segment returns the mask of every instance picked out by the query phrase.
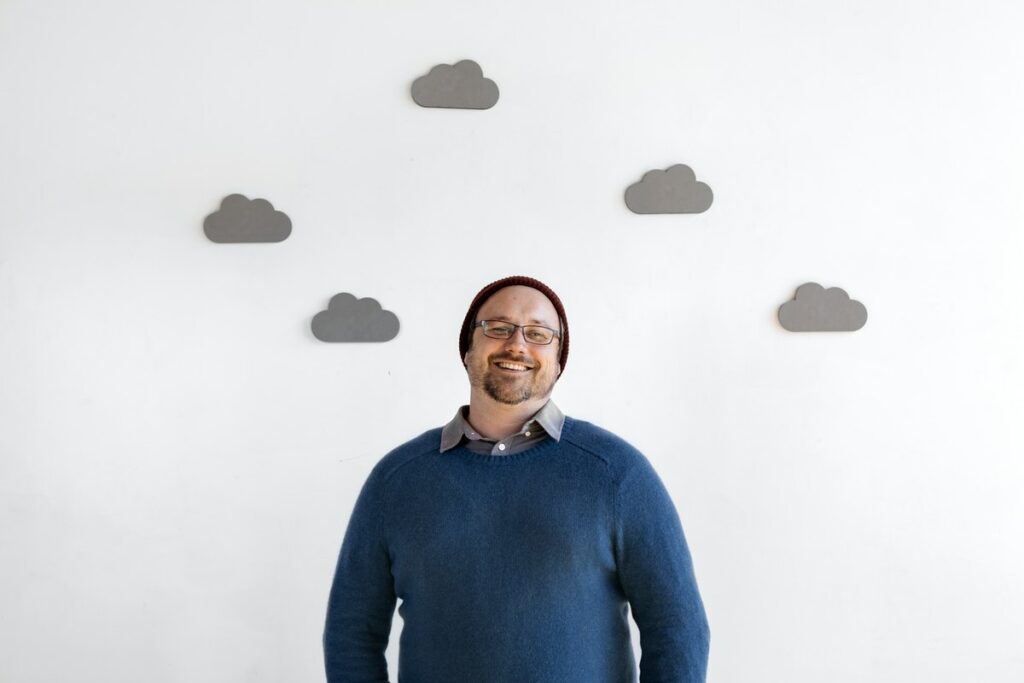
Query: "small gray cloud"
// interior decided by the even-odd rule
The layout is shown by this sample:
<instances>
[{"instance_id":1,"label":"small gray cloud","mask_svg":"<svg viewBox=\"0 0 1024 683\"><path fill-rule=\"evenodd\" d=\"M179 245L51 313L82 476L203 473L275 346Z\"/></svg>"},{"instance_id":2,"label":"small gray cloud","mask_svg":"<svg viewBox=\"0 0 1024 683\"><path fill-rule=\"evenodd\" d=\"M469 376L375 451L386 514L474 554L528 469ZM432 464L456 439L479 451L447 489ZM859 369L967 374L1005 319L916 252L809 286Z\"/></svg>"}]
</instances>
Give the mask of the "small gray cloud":
<instances>
[{"instance_id":1,"label":"small gray cloud","mask_svg":"<svg viewBox=\"0 0 1024 683\"><path fill-rule=\"evenodd\" d=\"M394 338L399 332L399 320L393 312L382 309L378 301L370 297L360 299L349 293L339 293L331 298L327 309L319 312L312 319L311 327L315 338L325 342L385 342Z\"/></svg>"},{"instance_id":2,"label":"small gray cloud","mask_svg":"<svg viewBox=\"0 0 1024 683\"><path fill-rule=\"evenodd\" d=\"M429 73L416 79L413 83L411 90L413 100L422 107L473 109L488 109L496 103L499 97L498 88L494 81L483 77L482 68L473 60L463 60L453 65L442 64L434 66Z\"/></svg>"},{"instance_id":3,"label":"small gray cloud","mask_svg":"<svg viewBox=\"0 0 1024 683\"><path fill-rule=\"evenodd\" d=\"M280 242L287 238L291 232L291 222L288 216L282 212L275 210L270 202L264 199L255 199L251 200L240 194L231 194L222 200L220 208L206 217L203 224L205 234L213 242L228 243Z\"/></svg>"},{"instance_id":4,"label":"small gray cloud","mask_svg":"<svg viewBox=\"0 0 1024 683\"><path fill-rule=\"evenodd\" d=\"M826 289L815 282L804 284L797 288L794 300L785 303L779 308L778 315L779 322L785 329L795 332L835 331L855 331L864 326L867 319L867 309L861 302L851 299L843 289L836 287Z\"/></svg>"},{"instance_id":5,"label":"small gray cloud","mask_svg":"<svg viewBox=\"0 0 1024 683\"><path fill-rule=\"evenodd\" d=\"M706 211L712 204L713 196L711 188L705 183L696 181L695 172L686 164L676 164L664 170L652 170L645 173L640 181L628 187L625 193L625 203L630 210L639 214L688 213L700 213Z\"/></svg>"}]
</instances>

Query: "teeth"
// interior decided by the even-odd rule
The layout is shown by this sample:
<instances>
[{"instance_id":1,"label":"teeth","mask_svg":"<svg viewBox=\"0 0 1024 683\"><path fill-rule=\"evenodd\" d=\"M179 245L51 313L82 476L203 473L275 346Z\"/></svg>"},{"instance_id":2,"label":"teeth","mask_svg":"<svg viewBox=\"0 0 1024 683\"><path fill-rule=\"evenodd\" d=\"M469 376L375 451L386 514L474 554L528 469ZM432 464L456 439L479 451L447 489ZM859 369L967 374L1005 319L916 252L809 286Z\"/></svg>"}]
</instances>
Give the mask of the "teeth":
<instances>
[{"instance_id":1,"label":"teeth","mask_svg":"<svg viewBox=\"0 0 1024 683\"><path fill-rule=\"evenodd\" d=\"M514 363L502 362L498 362L497 365L505 369L517 370L522 371L528 368L524 365Z\"/></svg>"}]
</instances>

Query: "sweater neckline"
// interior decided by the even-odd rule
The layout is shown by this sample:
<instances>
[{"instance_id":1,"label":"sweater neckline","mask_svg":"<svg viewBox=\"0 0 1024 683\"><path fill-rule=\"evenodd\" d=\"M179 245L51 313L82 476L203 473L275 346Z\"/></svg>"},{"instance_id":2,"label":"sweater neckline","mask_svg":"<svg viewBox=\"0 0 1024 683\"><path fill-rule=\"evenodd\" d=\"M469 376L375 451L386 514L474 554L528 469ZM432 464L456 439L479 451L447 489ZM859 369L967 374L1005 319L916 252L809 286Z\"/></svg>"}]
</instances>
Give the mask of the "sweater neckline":
<instances>
[{"instance_id":1,"label":"sweater neckline","mask_svg":"<svg viewBox=\"0 0 1024 683\"><path fill-rule=\"evenodd\" d=\"M534 459L559 448L563 443L572 430L575 421L566 415L560 439L556 440L550 437L542 442L523 451L508 455L495 455L473 452L463 444L440 455L443 457L452 455L483 463L498 465Z\"/></svg>"}]
</instances>

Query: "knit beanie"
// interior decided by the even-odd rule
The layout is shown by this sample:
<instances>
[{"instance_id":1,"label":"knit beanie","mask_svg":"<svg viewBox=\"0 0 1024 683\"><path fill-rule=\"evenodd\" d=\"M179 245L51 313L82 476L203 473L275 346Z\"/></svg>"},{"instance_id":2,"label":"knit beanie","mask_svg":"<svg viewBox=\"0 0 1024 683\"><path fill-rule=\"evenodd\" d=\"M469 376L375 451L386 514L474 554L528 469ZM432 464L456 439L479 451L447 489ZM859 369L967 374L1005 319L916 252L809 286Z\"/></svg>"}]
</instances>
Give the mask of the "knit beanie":
<instances>
[{"instance_id":1,"label":"knit beanie","mask_svg":"<svg viewBox=\"0 0 1024 683\"><path fill-rule=\"evenodd\" d=\"M474 329L475 317L481 307L495 292L506 287L519 285L528 287L538 290L548 298L558 313L561 330L559 363L563 374L566 366L569 346L569 333L565 311L559 298L548 286L538 280L525 276L511 276L493 282L487 285L477 293L469 307L461 329L459 342L460 358L464 358L470 347Z\"/></svg>"}]
</instances>

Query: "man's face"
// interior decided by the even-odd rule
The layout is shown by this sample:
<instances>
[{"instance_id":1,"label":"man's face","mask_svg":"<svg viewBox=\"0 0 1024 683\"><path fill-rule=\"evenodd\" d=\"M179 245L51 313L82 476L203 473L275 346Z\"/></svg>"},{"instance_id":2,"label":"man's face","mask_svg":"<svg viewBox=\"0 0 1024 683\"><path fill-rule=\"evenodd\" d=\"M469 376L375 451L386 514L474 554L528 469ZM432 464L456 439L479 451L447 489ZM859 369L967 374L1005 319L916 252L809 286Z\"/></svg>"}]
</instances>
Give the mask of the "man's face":
<instances>
[{"instance_id":1,"label":"man's face","mask_svg":"<svg viewBox=\"0 0 1024 683\"><path fill-rule=\"evenodd\" d=\"M503 340L486 337L478 326L473 332L470 349L464 358L472 388L481 390L494 400L504 404L515 405L531 399L540 399L549 396L561 370L558 362L561 340L557 338L547 345L530 344L525 341L521 329L517 329L511 338ZM519 325L529 324L542 325L557 331L561 328L556 309L544 294L532 288L523 286L510 286L499 290L486 300L477 313L476 320L501 320ZM527 369L516 369L500 366L502 362L525 365Z\"/></svg>"}]
</instances>

